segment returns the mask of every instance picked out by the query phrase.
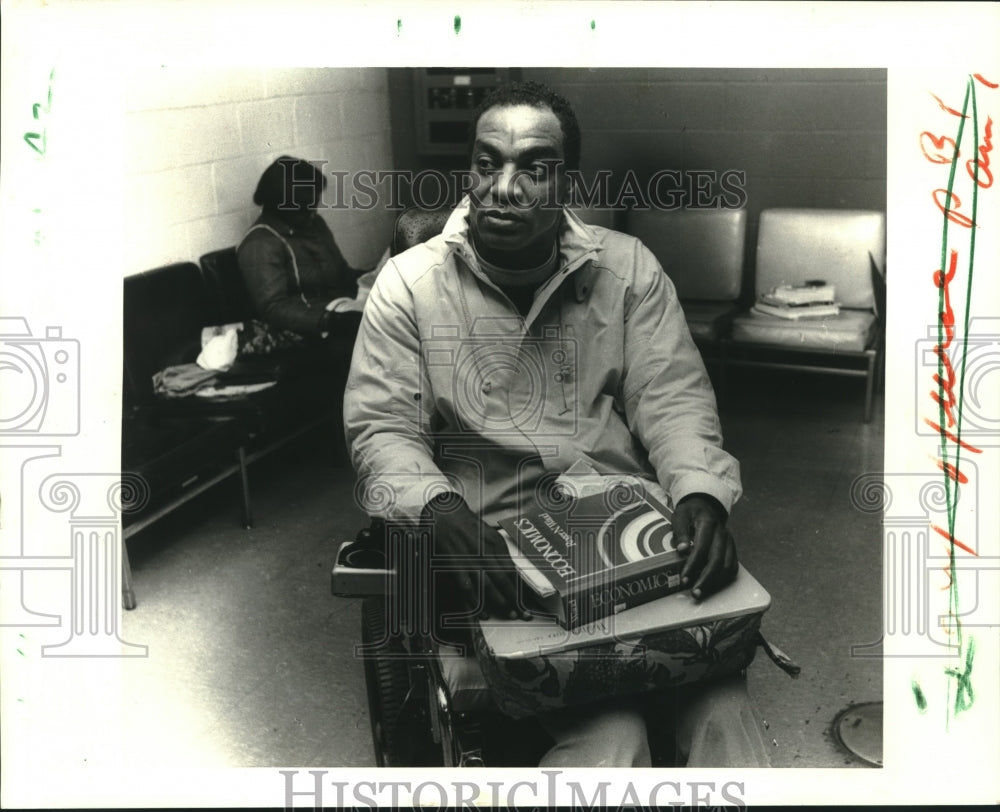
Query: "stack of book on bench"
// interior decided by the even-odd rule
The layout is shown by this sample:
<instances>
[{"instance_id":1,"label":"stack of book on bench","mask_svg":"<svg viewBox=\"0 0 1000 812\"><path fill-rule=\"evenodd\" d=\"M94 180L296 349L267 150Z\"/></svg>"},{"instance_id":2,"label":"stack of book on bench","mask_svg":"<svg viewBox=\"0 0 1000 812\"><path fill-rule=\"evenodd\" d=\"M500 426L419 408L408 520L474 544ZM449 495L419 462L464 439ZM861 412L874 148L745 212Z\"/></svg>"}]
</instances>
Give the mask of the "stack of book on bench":
<instances>
[{"instance_id":1,"label":"stack of book on bench","mask_svg":"<svg viewBox=\"0 0 1000 812\"><path fill-rule=\"evenodd\" d=\"M773 288L769 293L761 294L751 310L757 313L792 320L838 316L840 308L835 301L835 287L822 281L811 281L801 285L784 285Z\"/></svg>"}]
</instances>

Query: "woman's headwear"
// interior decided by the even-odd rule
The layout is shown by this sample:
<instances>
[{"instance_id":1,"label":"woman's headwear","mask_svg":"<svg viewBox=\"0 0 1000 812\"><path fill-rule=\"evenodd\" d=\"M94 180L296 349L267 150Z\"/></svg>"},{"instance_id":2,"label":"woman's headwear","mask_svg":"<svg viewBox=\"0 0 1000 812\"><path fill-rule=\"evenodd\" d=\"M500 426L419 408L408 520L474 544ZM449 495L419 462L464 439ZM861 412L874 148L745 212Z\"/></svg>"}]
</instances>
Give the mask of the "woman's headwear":
<instances>
[{"instance_id":1,"label":"woman's headwear","mask_svg":"<svg viewBox=\"0 0 1000 812\"><path fill-rule=\"evenodd\" d=\"M266 209L296 208L293 193L296 187L300 188L312 185L316 193L315 198L317 202L322 191L326 187L327 181L326 177L320 169L305 160L289 156L281 156L268 167L261 176L253 196L253 203Z\"/></svg>"}]
</instances>

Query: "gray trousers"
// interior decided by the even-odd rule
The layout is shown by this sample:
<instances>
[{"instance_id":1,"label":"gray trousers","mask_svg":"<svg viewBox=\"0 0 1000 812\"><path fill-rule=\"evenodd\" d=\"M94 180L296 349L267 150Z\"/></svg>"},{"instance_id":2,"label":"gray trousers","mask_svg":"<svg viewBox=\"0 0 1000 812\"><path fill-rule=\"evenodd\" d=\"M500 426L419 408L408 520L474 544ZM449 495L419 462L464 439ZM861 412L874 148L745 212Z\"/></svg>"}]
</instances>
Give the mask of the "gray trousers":
<instances>
[{"instance_id":1,"label":"gray trousers","mask_svg":"<svg viewBox=\"0 0 1000 812\"><path fill-rule=\"evenodd\" d=\"M685 688L672 714L678 766L699 767L770 767L769 754L760 731L760 722L748 695L745 678L740 674L730 678ZM588 706L562 708L542 715L539 721L556 743L539 762L541 767L650 767L651 763L646 719L640 698L626 697ZM653 717L647 723L656 725L660 721Z\"/></svg>"}]
</instances>

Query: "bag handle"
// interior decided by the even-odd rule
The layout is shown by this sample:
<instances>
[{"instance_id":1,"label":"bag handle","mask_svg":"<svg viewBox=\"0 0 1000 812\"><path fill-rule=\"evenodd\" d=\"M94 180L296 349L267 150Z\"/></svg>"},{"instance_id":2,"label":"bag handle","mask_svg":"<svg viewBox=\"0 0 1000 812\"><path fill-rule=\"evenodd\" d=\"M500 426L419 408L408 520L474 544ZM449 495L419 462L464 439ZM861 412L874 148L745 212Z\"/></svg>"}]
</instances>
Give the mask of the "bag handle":
<instances>
[{"instance_id":1,"label":"bag handle","mask_svg":"<svg viewBox=\"0 0 1000 812\"><path fill-rule=\"evenodd\" d=\"M289 243L282 235L269 225L263 223L259 223L252 226L247 232L244 239L253 231L257 229L263 229L269 232L273 235L283 244L289 255L299 294L303 302L308 306L310 306L308 301L302 290L301 280L294 251Z\"/></svg>"},{"instance_id":2,"label":"bag handle","mask_svg":"<svg viewBox=\"0 0 1000 812\"><path fill-rule=\"evenodd\" d=\"M801 667L780 649L767 641L759 630L756 636L756 642L765 652L772 661L792 678L798 678L801 672Z\"/></svg>"}]
</instances>

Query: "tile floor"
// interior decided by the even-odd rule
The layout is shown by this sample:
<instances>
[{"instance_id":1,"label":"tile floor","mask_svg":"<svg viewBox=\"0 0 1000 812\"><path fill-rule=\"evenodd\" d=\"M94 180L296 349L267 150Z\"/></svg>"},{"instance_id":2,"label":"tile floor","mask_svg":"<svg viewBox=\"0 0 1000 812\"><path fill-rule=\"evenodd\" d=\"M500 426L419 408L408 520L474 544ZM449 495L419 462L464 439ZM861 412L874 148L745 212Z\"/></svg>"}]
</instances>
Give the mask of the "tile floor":
<instances>
[{"instance_id":1,"label":"tile floor","mask_svg":"<svg viewBox=\"0 0 1000 812\"><path fill-rule=\"evenodd\" d=\"M149 646L149 656L129 661L123 678L132 745L129 758L166 767L337 767L373 765L361 663L351 656L359 625L359 602L331 597L329 581L337 534L352 533L365 521L353 502L353 472L335 456L332 439L320 431L252 466L251 479L256 523L253 531L240 530L237 483L227 481L128 541L139 607L124 614L124 640ZM731 519L743 562L772 594L773 604L763 621L765 635L802 665L802 677L792 681L760 652L749 672L749 686L765 724L774 767L830 767L865 766L840 749L829 729L836 714L851 703L882 699L881 661L851 657L851 646L878 641L880 630L880 520L851 507L851 484L858 474L881 471L883 436L881 399L872 424L861 424L861 383L831 378L775 374L753 378L734 372L721 413L728 449L741 461L745 493Z\"/></svg>"}]
</instances>

